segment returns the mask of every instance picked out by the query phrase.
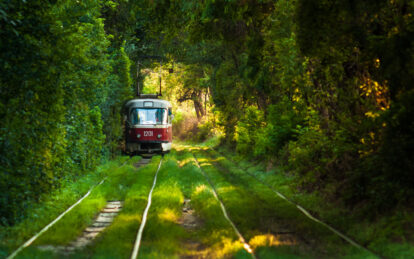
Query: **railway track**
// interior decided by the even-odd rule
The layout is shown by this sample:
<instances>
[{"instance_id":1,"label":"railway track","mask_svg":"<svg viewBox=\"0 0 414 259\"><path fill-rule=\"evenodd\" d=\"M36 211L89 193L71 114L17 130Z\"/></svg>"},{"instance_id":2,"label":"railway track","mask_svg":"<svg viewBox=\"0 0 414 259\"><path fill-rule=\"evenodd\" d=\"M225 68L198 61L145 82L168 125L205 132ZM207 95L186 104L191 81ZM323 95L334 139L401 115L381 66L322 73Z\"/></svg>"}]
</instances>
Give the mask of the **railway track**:
<instances>
[{"instance_id":1,"label":"railway track","mask_svg":"<svg viewBox=\"0 0 414 259\"><path fill-rule=\"evenodd\" d=\"M222 210L224 216L229 223L232 227L234 231L239 238L240 242L243 244L243 248L250 254L252 258L256 259L257 258L253 250L248 243L234 223L229 216L226 208L222 200L219 196L213 182L211 180L201 167L195 155L192 153L193 156L196 164L209 184L212 190L214 196L219 203Z\"/></svg>"},{"instance_id":2,"label":"railway track","mask_svg":"<svg viewBox=\"0 0 414 259\"><path fill-rule=\"evenodd\" d=\"M190 161L194 159L195 165L198 169L194 171L198 178L207 188L211 201L215 204L217 212L213 218L208 216L203 220L220 219L226 226L228 233L231 233L231 238L237 245L242 252L242 247L252 258L257 259L256 251L261 257L259 250L256 250L257 246L252 241L252 237L259 235L278 238L285 234L289 235L296 232L283 232L283 222L282 225L282 230L278 229L279 232L274 232L270 226L257 224L252 224L255 220L274 213L278 214L281 210L278 211L273 209L265 210L255 210L248 206L244 207L246 204L245 200L237 199L243 202L238 205L232 201L226 193L221 191L223 186L235 186L241 182L235 179L238 177L245 179L251 177L261 184L265 186L280 198L293 205L303 214L307 217L323 226L354 246L372 254L379 258L382 258L313 216L301 206L295 203L276 190L269 184L247 172L245 177L233 172L229 172L225 178L219 175L228 170L221 167L220 162L213 161L213 154L206 154L194 152L193 150L187 150ZM171 171L167 170L160 170L164 161L158 159L152 162L150 167L142 170L147 173L140 174L146 177L144 181L135 180L135 184L140 192L135 201L139 200L143 201L140 206L135 206L137 203L128 203L128 199L122 200L107 200L107 204L97 215L91 224L83 230L82 234L65 246L57 247L52 247L53 251L59 255L70 256L76 256L75 251L90 255L91 249L85 247L94 242L94 240L105 228L110 226L124 206L128 205L124 208L129 208L129 212L124 212L120 214L133 219L129 229L130 235L125 238L130 245L128 248L123 250L124 257L128 256L132 259L135 259L141 256L147 257L150 249L157 250L158 246L151 246L151 237L154 233L153 226L157 226L156 220L159 219L160 214L159 205L159 193L166 192L166 182L172 183L176 180L169 182L165 179L169 179ZM94 186L92 186L86 194L50 223L6 258L15 258L21 251L29 246L49 229L90 195L93 190L107 181L108 175ZM275 204L269 201L279 200L267 190L268 196L275 197L269 200L260 200L262 196L252 192L249 187L242 185L238 186L247 188L238 194L240 197L247 194L251 195L250 199L260 206L269 207ZM184 247L186 241L199 245L200 249L208 249L203 245L204 241L200 242L201 239L185 240L182 235L179 240ZM190 232L199 227L202 227L202 223L197 227L185 223L182 219L177 219L176 223ZM195 252L192 257L186 252L178 252L176 255L186 258L203 258L208 254L200 252L197 256ZM138 168L145 166L151 162L151 158L144 158L132 165ZM190 209L189 203L191 196L184 196L183 215ZM240 216L247 215L246 213L257 213L260 217L249 218L249 220L240 220ZM173 179L180 179L181 172L177 166L177 172ZM233 209L237 206L242 205L243 210L238 211ZM109 178L107 185L112 186L113 178ZM283 244L279 238L278 245L293 245L291 244ZM131 168L133 180L137 176ZM167 161L164 168L172 164ZM131 212L131 204L133 204L135 209ZM45 250L50 249L51 246L45 246ZM161 228L156 234L161 233L165 234L167 232L160 232ZM202 158L209 162L207 166ZM237 187L234 193L230 193L233 195L238 192ZM102 237L108 236L106 231ZM221 185L226 182L230 185ZM154 191L157 185L157 181L159 187ZM170 211L172 210L163 210L160 212ZM144 246L141 242L145 239ZM198 197L198 205L201 201ZM200 207L198 207L194 210L198 211ZM43 249L39 246L35 247L39 249ZM93 244L99 243L100 239ZM127 161L120 166L124 166ZM109 243L109 247L114 244ZM121 182L126 181L123 178ZM260 186L258 183L254 186ZM146 231L146 225L149 225ZM124 231L121 236L124 237ZM113 227L118 224L114 223ZM142 215L140 218L136 216ZM204 204L204 199L201 204Z\"/></svg>"},{"instance_id":3,"label":"railway track","mask_svg":"<svg viewBox=\"0 0 414 259\"><path fill-rule=\"evenodd\" d=\"M162 159L161 158L156 172L154 178L152 186L150 191L148 195L148 199L147 205L144 211L139 229L137 233L136 239L135 241L133 250L130 258L132 259L136 259L138 255L142 237L143 233L147 220L148 213L151 206L152 200L152 194L154 189L156 185L158 173L160 169L162 163Z\"/></svg>"},{"instance_id":4,"label":"railway track","mask_svg":"<svg viewBox=\"0 0 414 259\"><path fill-rule=\"evenodd\" d=\"M296 207L299 212L300 212L308 218L317 223L321 225L342 239L358 249L362 250L378 258L384 258L383 256L379 255L362 245L358 243L350 237L346 235L332 226L319 219L311 214L310 212L300 205L296 203L278 191L274 189L271 185L260 179L254 175L239 167L238 167L234 161L228 158L223 154L211 147L210 149L228 159L239 169L256 181L265 186L269 189L276 195L288 203Z\"/></svg>"},{"instance_id":5,"label":"railway track","mask_svg":"<svg viewBox=\"0 0 414 259\"><path fill-rule=\"evenodd\" d=\"M41 246L39 250L51 250L67 255L76 250L84 247L94 240L94 238L108 226L109 226L122 207L122 201L109 201L105 207L98 215L91 226L90 226L83 231L82 235L72 242L67 246L54 247L52 246ZM78 200L42 229L25 242L10 254L6 259L13 259L21 252L28 247L53 226L62 219L62 218L76 207L90 195L94 189L103 184L108 179L107 175L97 184L93 186ZM151 160L151 158L143 158L137 163L133 165L138 168L147 165ZM121 168L128 163L129 159L128 159L118 168Z\"/></svg>"}]
</instances>

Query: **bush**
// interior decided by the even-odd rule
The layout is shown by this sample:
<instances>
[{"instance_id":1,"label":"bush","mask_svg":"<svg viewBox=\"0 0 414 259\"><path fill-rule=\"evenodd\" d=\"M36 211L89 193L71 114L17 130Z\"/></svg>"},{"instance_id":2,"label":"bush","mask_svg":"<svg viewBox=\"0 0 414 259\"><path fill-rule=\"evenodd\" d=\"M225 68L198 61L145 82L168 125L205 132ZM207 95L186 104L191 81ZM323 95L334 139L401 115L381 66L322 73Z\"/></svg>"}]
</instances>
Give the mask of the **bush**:
<instances>
[{"instance_id":1,"label":"bush","mask_svg":"<svg viewBox=\"0 0 414 259\"><path fill-rule=\"evenodd\" d=\"M248 156L253 156L257 139L257 130L264 127L264 116L263 112L258 109L258 108L254 106L249 106L251 107L246 108L245 113L241 119L238 122L235 129L235 134L236 148L237 152L243 155Z\"/></svg>"},{"instance_id":2,"label":"bush","mask_svg":"<svg viewBox=\"0 0 414 259\"><path fill-rule=\"evenodd\" d=\"M197 135L198 129L198 121L195 115L189 113L177 112L176 111L175 116L173 122L173 137L182 140L191 140Z\"/></svg>"},{"instance_id":3,"label":"bush","mask_svg":"<svg viewBox=\"0 0 414 259\"><path fill-rule=\"evenodd\" d=\"M198 126L198 131L193 141L200 142L202 142L215 135L215 128L213 123L212 122L205 119L205 120L199 123Z\"/></svg>"},{"instance_id":4,"label":"bush","mask_svg":"<svg viewBox=\"0 0 414 259\"><path fill-rule=\"evenodd\" d=\"M236 149L238 153L248 156L261 157L269 159L277 156L279 152L289 141L296 140L298 136L302 131L303 118L290 104L290 106L283 102L279 104L269 106L266 120L265 117L264 112L253 106L248 107L244 115L237 124L236 129L235 139L237 143Z\"/></svg>"},{"instance_id":5,"label":"bush","mask_svg":"<svg viewBox=\"0 0 414 259\"><path fill-rule=\"evenodd\" d=\"M266 151L271 156L276 156L279 152L289 141L293 141L297 139L300 134L304 131L303 126L303 119L301 115L292 104L288 105L287 102L282 101L278 104L269 106L268 113L266 130L263 132L268 136L268 140L263 143Z\"/></svg>"}]
</instances>

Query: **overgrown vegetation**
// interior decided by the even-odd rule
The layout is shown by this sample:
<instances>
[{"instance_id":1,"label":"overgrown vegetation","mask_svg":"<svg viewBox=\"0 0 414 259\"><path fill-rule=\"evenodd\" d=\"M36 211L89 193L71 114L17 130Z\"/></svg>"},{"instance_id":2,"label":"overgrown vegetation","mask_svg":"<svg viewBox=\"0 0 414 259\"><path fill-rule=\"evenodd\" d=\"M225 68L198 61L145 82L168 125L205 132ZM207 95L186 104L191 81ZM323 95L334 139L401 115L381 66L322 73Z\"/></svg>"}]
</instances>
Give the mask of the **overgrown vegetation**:
<instances>
[{"instance_id":1,"label":"overgrown vegetation","mask_svg":"<svg viewBox=\"0 0 414 259\"><path fill-rule=\"evenodd\" d=\"M317 223L304 216L296 207L281 199L270 189L254 179L224 157L205 149L195 149L195 153L206 173L216 185L217 190L228 211L229 215L248 241L255 248L257 253L265 258L272 258L285 255L291 258L328 258L332 257L361 258L374 258L376 257L364 251L357 249L342 241L339 237Z\"/></svg>"},{"instance_id":2,"label":"overgrown vegetation","mask_svg":"<svg viewBox=\"0 0 414 259\"><path fill-rule=\"evenodd\" d=\"M122 131L119 112L123 101L131 97L138 85L146 92L159 91L159 79L152 74L160 72L164 97L174 103L176 133L182 138L199 141L215 135L223 135L223 142L244 157L266 162L269 168L277 167L296 176L298 190L315 193L344 208L374 220L384 215L398 215L401 210L411 214L414 194L414 126L413 49L414 28L413 3L407 0L389 1L347 1L263 0L233 1L220 0L194 1L108 1L37 0L33 1L3 1L0 5L0 171L0 196L0 221L3 226L21 221L34 200L38 201L65 181L75 180L107 158L116 156L122 143Z\"/></svg>"},{"instance_id":3,"label":"overgrown vegetation","mask_svg":"<svg viewBox=\"0 0 414 259\"><path fill-rule=\"evenodd\" d=\"M111 154L118 154L119 141L122 137L119 112L121 103L132 95L130 72L130 61L122 46L117 46L118 41L105 32L101 9L116 8L111 1L41 1L3 1L0 5L1 20L0 25L0 71L1 75L0 84L0 189L4 190L0 195L0 222L4 225L18 223L32 203L44 198L41 194L46 194L59 187L62 180L75 180L89 170L93 169Z\"/></svg>"},{"instance_id":4,"label":"overgrown vegetation","mask_svg":"<svg viewBox=\"0 0 414 259\"><path fill-rule=\"evenodd\" d=\"M76 182L68 181L61 182L61 188L52 192L47 198L43 199L41 203L35 205L28 209L26 218L13 226L4 226L0 227L0 257L5 257L52 221L56 218L64 211L78 200L89 190L103 179L108 176L119 173L118 168L126 161L127 157L119 157L118 159L101 165L97 170L88 173L81 177ZM92 202L87 205L95 204L92 206L84 206L79 213L72 211L70 215L64 221L60 226L62 229L59 236L55 230L50 229L55 235L51 239L63 242L58 240L69 240L81 230L73 227L73 218L71 223L71 217L82 213L83 217L75 217L75 225L79 224L83 225L87 224L91 217L93 217L101 205L106 203L106 198L110 198L109 194L114 195L107 192L103 196L101 191L95 191L88 199ZM72 234L66 237L66 231ZM109 196L104 198L105 195ZM132 163L131 159L129 162Z\"/></svg>"},{"instance_id":5,"label":"overgrown vegetation","mask_svg":"<svg viewBox=\"0 0 414 259\"><path fill-rule=\"evenodd\" d=\"M299 175L294 175L288 174L279 167L267 171L265 163L254 163L247 161L242 157L232 153L222 146L219 152L210 148L204 151L208 156L213 158L223 170L238 177L240 182L245 182L253 191L260 188L262 193L266 193L270 190L268 186L284 195L294 202L302 206L313 215L337 229L350 237L358 243L363 245L378 255L388 258L410 258L414 251L414 247L411 242L412 238L412 233L410 227L414 216L409 209L400 209L395 213L387 215L383 215L375 220L362 214L366 212L356 210L351 214L348 209L333 202L326 202L326 197L324 197L317 192L308 193L297 190ZM365 258L374 255L362 254L362 250L348 250L346 258ZM252 177L253 176L268 184L266 186L261 184ZM333 246L336 251L341 251L338 247ZM291 212L294 217L296 217L295 213ZM303 234L307 231L299 231ZM282 204L288 205L284 201ZM292 209L299 212L296 208Z\"/></svg>"},{"instance_id":6,"label":"overgrown vegetation","mask_svg":"<svg viewBox=\"0 0 414 259\"><path fill-rule=\"evenodd\" d=\"M269 167L280 166L299 176L302 190L319 191L347 207L362 209L372 217L401 207L410 207L413 187L412 174L414 167L412 105L413 101L412 70L414 55L411 39L413 35L413 4L408 1L391 1L359 2L330 0L322 2L297 1L222 1L196 3L192 1L166 2L144 2L137 14L150 20L145 25L150 39L162 39L156 49L161 53L167 53L170 59L187 65L185 74L177 75L183 82L181 99L191 96L196 108L200 93L207 92L209 97L204 100L210 113L207 117L213 128L222 127L224 141L246 157L268 161Z\"/></svg>"}]
</instances>

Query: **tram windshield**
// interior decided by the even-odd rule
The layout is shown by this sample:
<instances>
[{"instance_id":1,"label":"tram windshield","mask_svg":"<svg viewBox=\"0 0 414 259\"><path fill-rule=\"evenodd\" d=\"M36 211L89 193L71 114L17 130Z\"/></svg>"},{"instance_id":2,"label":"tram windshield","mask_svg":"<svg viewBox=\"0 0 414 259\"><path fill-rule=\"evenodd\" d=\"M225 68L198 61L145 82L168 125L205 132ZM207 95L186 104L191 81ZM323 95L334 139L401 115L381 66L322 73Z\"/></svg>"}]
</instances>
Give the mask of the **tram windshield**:
<instances>
[{"instance_id":1,"label":"tram windshield","mask_svg":"<svg viewBox=\"0 0 414 259\"><path fill-rule=\"evenodd\" d=\"M158 125L163 124L167 124L167 114L166 109L160 108L137 108L132 110L131 115L131 123L134 125L141 125L156 124Z\"/></svg>"}]
</instances>

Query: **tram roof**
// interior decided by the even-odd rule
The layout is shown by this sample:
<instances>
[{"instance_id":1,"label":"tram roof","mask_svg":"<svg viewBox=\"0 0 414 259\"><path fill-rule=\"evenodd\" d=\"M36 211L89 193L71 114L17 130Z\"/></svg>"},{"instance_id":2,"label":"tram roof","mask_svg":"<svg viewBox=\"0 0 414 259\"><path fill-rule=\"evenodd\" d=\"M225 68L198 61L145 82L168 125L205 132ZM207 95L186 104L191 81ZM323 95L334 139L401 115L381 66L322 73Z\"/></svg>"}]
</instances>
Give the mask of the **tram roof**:
<instances>
[{"instance_id":1,"label":"tram roof","mask_svg":"<svg viewBox=\"0 0 414 259\"><path fill-rule=\"evenodd\" d=\"M130 108L170 108L172 107L171 103L165 100L149 98L141 98L139 99L133 99L128 101L125 105L125 107Z\"/></svg>"}]
</instances>

